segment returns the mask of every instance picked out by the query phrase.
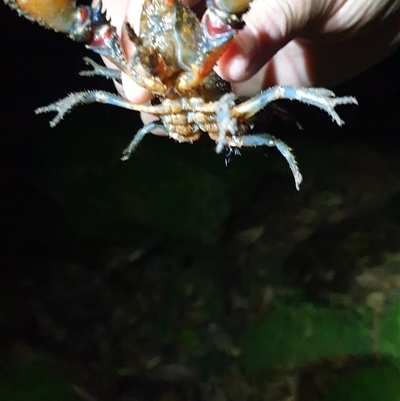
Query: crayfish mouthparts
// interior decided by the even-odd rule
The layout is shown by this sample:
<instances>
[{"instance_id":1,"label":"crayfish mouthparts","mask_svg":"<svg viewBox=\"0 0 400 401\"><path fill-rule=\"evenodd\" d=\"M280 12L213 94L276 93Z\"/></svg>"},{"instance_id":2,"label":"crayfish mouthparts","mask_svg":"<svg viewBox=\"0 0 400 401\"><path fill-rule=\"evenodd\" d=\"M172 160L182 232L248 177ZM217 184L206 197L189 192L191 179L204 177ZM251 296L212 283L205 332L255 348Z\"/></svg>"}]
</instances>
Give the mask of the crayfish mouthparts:
<instances>
[{"instance_id":1,"label":"crayfish mouthparts","mask_svg":"<svg viewBox=\"0 0 400 401\"><path fill-rule=\"evenodd\" d=\"M155 102L144 104L135 104L113 93L97 90L77 92L47 106L38 108L36 114L53 112L57 115L50 122L51 127L57 125L66 114L79 104L102 103L156 115L159 119L141 128L123 153L122 160L127 160L144 137L159 127L171 138L179 142L195 142L204 132L215 142L217 154L226 148L235 150L245 147L256 147L261 146L276 147L286 160L292 172L298 190L303 179L291 148L281 140L269 134L252 132L252 118L270 103L282 99L294 100L319 108L327 113L339 126L344 123L335 110L336 105L358 104L354 96L336 97L332 91L324 88L301 88L286 86L273 86L246 100L237 99L230 91L230 86L212 70L219 58L240 29L244 27L243 14L247 12L251 0L207 0L208 13L204 23L200 22L192 11L179 0L144 0L140 22L140 33L136 34L129 25L124 26L135 50L130 59L126 56L116 29L107 18L101 2L95 7L76 5L75 0L4 0L5 4L14 9L22 16L47 28L65 34L75 41L83 42L87 48L110 60L114 65L114 69L104 67L85 57L85 61L92 69L80 73L86 76L96 75L111 79L120 80L123 73L155 96Z\"/></svg>"}]
</instances>

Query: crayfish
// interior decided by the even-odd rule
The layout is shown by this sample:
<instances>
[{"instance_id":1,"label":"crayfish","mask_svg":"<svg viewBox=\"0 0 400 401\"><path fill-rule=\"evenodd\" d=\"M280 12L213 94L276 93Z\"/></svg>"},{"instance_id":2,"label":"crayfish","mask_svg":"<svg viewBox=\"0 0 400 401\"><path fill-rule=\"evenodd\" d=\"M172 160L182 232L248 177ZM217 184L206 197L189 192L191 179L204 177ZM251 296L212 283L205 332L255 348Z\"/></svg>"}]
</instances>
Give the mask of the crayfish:
<instances>
[{"instance_id":1,"label":"crayfish","mask_svg":"<svg viewBox=\"0 0 400 401\"><path fill-rule=\"evenodd\" d=\"M35 113L57 112L50 125L54 126L77 105L98 102L156 115L159 119L144 126L138 131L123 154L122 160L127 160L145 135L159 128L168 136L179 142L194 142L205 132L215 142L217 153L238 148L263 146L276 147L288 162L298 190L302 179L296 160L290 148L281 140L269 134L252 132L252 117L270 103L280 99L296 100L319 108L327 112L338 125L344 124L335 110L335 106L342 104L357 104L354 97L336 97L332 91L322 88L305 88L285 86L273 86L248 99L237 98L231 91L228 83L224 81L214 72L213 68L221 55L240 29L244 27L243 14L247 12L250 0L207 0L207 16L202 24L191 10L178 0L144 0L141 16L140 29L138 35L128 23L124 26L135 47L135 53L128 59L125 55L115 28L107 18L100 1L96 7L76 5L74 0L4 0L7 5L18 11L20 15L45 27L65 34L75 41L83 42L87 48L99 54L113 63L115 69L106 68L87 58L84 60L93 68L89 71L82 71L83 75L98 75L120 81L122 74L126 74L135 82L155 95L155 99L147 104L134 104L118 95L100 90L77 92L47 106L38 108Z\"/></svg>"}]
</instances>

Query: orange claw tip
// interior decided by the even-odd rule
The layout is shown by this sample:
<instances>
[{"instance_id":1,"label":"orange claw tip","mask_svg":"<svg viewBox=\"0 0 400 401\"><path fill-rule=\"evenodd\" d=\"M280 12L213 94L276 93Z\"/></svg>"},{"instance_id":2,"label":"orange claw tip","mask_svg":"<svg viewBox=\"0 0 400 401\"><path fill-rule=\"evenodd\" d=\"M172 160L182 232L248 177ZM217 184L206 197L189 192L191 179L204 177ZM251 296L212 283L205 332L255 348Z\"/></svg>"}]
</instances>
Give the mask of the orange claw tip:
<instances>
[{"instance_id":1,"label":"orange claw tip","mask_svg":"<svg viewBox=\"0 0 400 401\"><path fill-rule=\"evenodd\" d=\"M75 22L76 8L75 1L71 0L5 0L5 3L18 11L21 15L42 25L59 32L68 33Z\"/></svg>"}]
</instances>

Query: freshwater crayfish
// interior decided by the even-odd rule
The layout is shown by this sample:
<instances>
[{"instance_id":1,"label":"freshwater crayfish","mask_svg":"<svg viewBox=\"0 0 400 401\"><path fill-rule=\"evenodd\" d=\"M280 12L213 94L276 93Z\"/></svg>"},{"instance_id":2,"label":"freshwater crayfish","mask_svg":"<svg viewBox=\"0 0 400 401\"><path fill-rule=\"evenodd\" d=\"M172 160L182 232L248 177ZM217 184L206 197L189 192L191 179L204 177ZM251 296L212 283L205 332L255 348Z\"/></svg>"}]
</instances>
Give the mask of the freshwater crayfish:
<instances>
[{"instance_id":1,"label":"freshwater crayfish","mask_svg":"<svg viewBox=\"0 0 400 401\"><path fill-rule=\"evenodd\" d=\"M124 25L129 37L135 46L135 53L128 59L125 55L115 28L111 24L102 8L101 2L95 7L76 5L74 0L4 0L6 4L26 18L52 30L66 34L73 40L85 43L86 47L111 61L117 69L110 69L99 65L90 59L84 59L93 69L80 73L87 76L96 75L121 81L122 73L126 74L134 81L155 95L155 100L146 104L134 104L115 94L99 90L73 93L54 103L37 109L35 113L57 112L56 116L49 124L54 126L77 105L99 102L156 115L159 119L144 126L138 131L123 154L122 160L127 160L145 135L160 127L169 137L179 142L195 142L205 132L215 142L217 152L245 147L269 146L277 148L287 161L293 174L297 190L303 180L291 149L280 139L265 133L252 133L252 117L270 103L280 99L294 100L317 107L327 112L338 125L344 124L335 110L335 106L342 104L357 104L354 97L336 97L332 91L322 88L305 88L285 86L273 86L246 100L237 98L230 90L230 86L212 70L225 48L244 25L242 16L247 10L251 0L207 0L208 13L204 23L200 22L192 11L178 0L144 0L140 24L140 32L138 36L129 24Z\"/></svg>"}]
</instances>

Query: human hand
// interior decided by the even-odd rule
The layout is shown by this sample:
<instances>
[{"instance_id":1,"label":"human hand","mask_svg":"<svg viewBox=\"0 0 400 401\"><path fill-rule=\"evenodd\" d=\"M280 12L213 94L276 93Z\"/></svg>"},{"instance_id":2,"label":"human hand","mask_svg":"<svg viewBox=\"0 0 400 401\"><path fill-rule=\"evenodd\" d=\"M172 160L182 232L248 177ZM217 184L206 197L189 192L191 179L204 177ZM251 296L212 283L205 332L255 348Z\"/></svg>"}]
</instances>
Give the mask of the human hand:
<instances>
[{"instance_id":1,"label":"human hand","mask_svg":"<svg viewBox=\"0 0 400 401\"><path fill-rule=\"evenodd\" d=\"M243 16L246 23L245 28L239 32L234 41L219 60L216 70L224 79L233 83L234 91L239 94L252 95L264 88L273 84L303 86L329 86L343 81L359 73L388 56L400 39L400 0L253 0L250 5L250 11ZM141 13L141 2L137 0L102 0L108 14L121 35L123 47L128 57L133 51L133 46L122 27L127 19L134 27L138 27ZM123 90L128 99L135 103L143 103L153 96L125 76L123 80ZM189 6L204 7L204 2L197 0L184 0Z\"/></svg>"}]
</instances>

